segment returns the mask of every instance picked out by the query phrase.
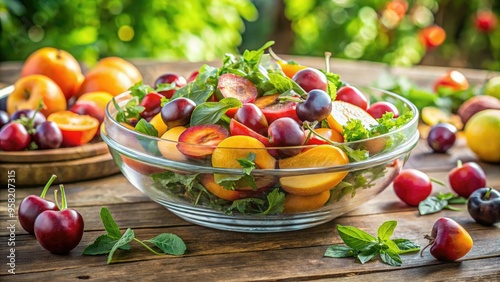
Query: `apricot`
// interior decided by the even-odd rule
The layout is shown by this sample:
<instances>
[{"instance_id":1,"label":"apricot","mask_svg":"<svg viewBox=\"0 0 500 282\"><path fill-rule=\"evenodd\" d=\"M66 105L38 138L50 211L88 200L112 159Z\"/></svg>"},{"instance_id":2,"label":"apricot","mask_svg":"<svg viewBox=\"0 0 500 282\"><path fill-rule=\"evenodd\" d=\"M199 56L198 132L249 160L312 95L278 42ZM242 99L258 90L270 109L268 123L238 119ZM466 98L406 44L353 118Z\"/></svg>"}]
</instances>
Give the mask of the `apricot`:
<instances>
[{"instance_id":1,"label":"apricot","mask_svg":"<svg viewBox=\"0 0 500 282\"><path fill-rule=\"evenodd\" d=\"M268 153L264 144L253 137L241 135L228 137L218 144L212 155L212 166L220 168L242 168L240 164L237 160L246 158L250 153L254 153L256 156L254 161L257 167L261 169L275 169L276 159Z\"/></svg>"},{"instance_id":2,"label":"apricot","mask_svg":"<svg viewBox=\"0 0 500 282\"><path fill-rule=\"evenodd\" d=\"M330 189L317 194L307 196L303 196L291 194L287 194L285 199L284 210L285 213L294 213L312 211L316 210L324 206L325 203L329 200L330 196Z\"/></svg>"},{"instance_id":3,"label":"apricot","mask_svg":"<svg viewBox=\"0 0 500 282\"><path fill-rule=\"evenodd\" d=\"M39 49L31 54L24 63L21 72L21 77L23 77L35 74L45 75L54 81L60 88L67 100L74 96L83 80L83 75L78 61L69 53L63 50L50 47L45 47Z\"/></svg>"},{"instance_id":4,"label":"apricot","mask_svg":"<svg viewBox=\"0 0 500 282\"><path fill-rule=\"evenodd\" d=\"M348 163L348 156L340 149L330 145L320 145L316 147L289 158L279 160L279 168L285 169L308 168L317 168L343 165ZM304 175L281 177L280 180L281 187L287 192L292 194L304 196L318 194L331 189L335 186L347 175L348 171L342 171L340 172L333 172L316 174Z\"/></svg>"},{"instance_id":5,"label":"apricot","mask_svg":"<svg viewBox=\"0 0 500 282\"><path fill-rule=\"evenodd\" d=\"M178 126L166 131L160 138L164 139L168 141L158 141L158 148L163 157L167 159L182 162L187 160L187 157L183 154L177 149L177 142L179 137L186 129L186 127Z\"/></svg>"},{"instance_id":6,"label":"apricot","mask_svg":"<svg viewBox=\"0 0 500 282\"><path fill-rule=\"evenodd\" d=\"M31 75L25 76L16 81L14 90L7 98L7 111L11 116L16 110L27 109L37 109L41 102L43 107L39 111L46 117L55 112L66 110L67 104L64 94L56 83L47 76L34 74L36 75Z\"/></svg>"},{"instance_id":7,"label":"apricot","mask_svg":"<svg viewBox=\"0 0 500 282\"><path fill-rule=\"evenodd\" d=\"M118 69L111 67L106 67L97 67L93 69L86 74L84 79L76 95L78 97L86 93L100 91L107 92L112 95L115 96L124 92L134 85L133 81L130 78L127 74L123 72Z\"/></svg>"},{"instance_id":8,"label":"apricot","mask_svg":"<svg viewBox=\"0 0 500 282\"><path fill-rule=\"evenodd\" d=\"M141 74L137 67L128 61L122 58L118 57L107 57L102 59L97 63L96 68L103 67L109 67L114 68L126 74L131 80L134 84L139 82L143 79Z\"/></svg>"},{"instance_id":9,"label":"apricot","mask_svg":"<svg viewBox=\"0 0 500 282\"><path fill-rule=\"evenodd\" d=\"M340 133L344 132L343 131L343 126L345 126L349 120L353 119L357 119L361 121L363 125L367 128L378 123L373 117L364 110L358 106L342 101L338 100L332 102L332 110L331 114L327 117L327 122L330 128L334 129Z\"/></svg>"}]
</instances>

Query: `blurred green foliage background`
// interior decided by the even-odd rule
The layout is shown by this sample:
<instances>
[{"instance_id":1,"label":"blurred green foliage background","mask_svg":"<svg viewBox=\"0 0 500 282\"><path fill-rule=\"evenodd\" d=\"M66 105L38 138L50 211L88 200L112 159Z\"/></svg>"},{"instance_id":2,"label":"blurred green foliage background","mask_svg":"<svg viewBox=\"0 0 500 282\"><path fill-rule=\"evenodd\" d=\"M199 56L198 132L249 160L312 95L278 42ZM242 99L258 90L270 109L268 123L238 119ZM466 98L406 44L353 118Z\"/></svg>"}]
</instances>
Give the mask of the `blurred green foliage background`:
<instances>
[{"instance_id":1,"label":"blurred green foliage background","mask_svg":"<svg viewBox=\"0 0 500 282\"><path fill-rule=\"evenodd\" d=\"M285 54L323 56L325 51L332 52L333 57L381 62L401 66L427 64L500 70L500 29L495 17L500 13L500 1L488 0L213 0L147 0L143 1L123 0L0 0L0 26L1 30L0 61L23 60L33 51L44 46L54 46L68 51L83 63L92 64L100 58L113 55L129 58L153 58L164 60L206 61L221 58L224 53L257 48L269 40L276 40L275 52ZM437 25L438 32L428 30Z\"/></svg>"}]
</instances>

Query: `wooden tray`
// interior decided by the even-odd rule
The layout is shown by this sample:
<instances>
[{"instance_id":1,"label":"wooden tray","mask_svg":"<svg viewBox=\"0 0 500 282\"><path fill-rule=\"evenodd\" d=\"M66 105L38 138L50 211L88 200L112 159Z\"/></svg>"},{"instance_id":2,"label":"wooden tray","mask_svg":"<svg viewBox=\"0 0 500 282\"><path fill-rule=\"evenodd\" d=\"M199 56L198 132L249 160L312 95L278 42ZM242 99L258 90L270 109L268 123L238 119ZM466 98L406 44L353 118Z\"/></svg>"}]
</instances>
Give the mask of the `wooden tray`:
<instances>
[{"instance_id":1,"label":"wooden tray","mask_svg":"<svg viewBox=\"0 0 500 282\"><path fill-rule=\"evenodd\" d=\"M101 141L76 147L62 148L50 150L42 150L15 152L8 152L0 151L0 171L4 172L0 181L4 187L8 183L7 172L11 175L13 170L15 173L15 183L16 187L21 186L33 186L44 185L53 174L58 175L54 184L63 184L99 178L115 174L120 171L113 160L105 143Z\"/></svg>"}]
</instances>

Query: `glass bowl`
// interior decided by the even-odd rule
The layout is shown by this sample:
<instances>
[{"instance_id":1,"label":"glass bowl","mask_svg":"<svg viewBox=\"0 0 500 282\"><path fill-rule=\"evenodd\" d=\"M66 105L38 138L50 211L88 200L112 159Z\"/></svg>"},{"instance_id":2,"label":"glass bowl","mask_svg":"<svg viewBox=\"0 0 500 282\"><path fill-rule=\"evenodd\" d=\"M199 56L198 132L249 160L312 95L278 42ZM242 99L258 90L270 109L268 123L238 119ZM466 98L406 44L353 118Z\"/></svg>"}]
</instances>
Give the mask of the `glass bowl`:
<instances>
[{"instance_id":1,"label":"glass bowl","mask_svg":"<svg viewBox=\"0 0 500 282\"><path fill-rule=\"evenodd\" d=\"M301 163L299 159L292 168L283 168L278 158L271 169L253 169L248 174L256 181L253 187L242 180L232 181L238 185L236 190L229 190L216 183L214 179L240 179L245 174L242 169L213 167L211 158L195 159L180 156L176 146L208 147L195 144L184 144L146 135L135 131L115 120L117 110L112 102L108 104L104 123L101 129L101 137L108 146L115 162L125 177L137 188L153 200L181 218L198 225L224 230L254 233L292 231L311 227L327 222L353 210L374 197L388 187L403 166L419 139L417 108L409 101L395 94L379 89L357 87L372 101L381 100L390 101L399 108L400 112L412 111L414 115L410 121L398 129L376 137L354 142L325 145L311 145L290 148L305 151L321 146L340 148L344 152L355 150L366 150L368 157L363 160L355 161L351 159L348 163L338 165L318 166L322 159L329 159L330 152L337 153L331 148L316 150L316 154ZM249 152L255 153L256 159L264 158L273 150L283 150L283 148L241 148L219 147L217 154L227 158ZM116 101L121 107L131 98L128 92L115 97ZM323 192L312 195L301 195L301 189L318 188Z\"/></svg>"}]
</instances>

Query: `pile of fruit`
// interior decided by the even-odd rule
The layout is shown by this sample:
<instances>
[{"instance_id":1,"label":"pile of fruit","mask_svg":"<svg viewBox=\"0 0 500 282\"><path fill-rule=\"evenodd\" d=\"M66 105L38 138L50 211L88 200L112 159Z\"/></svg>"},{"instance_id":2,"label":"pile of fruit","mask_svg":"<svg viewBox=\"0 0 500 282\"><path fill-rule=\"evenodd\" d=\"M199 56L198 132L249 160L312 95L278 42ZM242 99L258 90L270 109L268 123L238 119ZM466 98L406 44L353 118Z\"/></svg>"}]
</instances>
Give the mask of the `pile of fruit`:
<instances>
[{"instance_id":1,"label":"pile of fruit","mask_svg":"<svg viewBox=\"0 0 500 282\"><path fill-rule=\"evenodd\" d=\"M126 91L136 83L142 81L142 76L134 65L118 57L110 57L100 60L97 65L84 75L79 64L72 55L62 50L46 47L36 51L29 56L23 65L20 78L15 84L15 90L7 97L7 112L0 111L0 150L7 151L16 151L40 149L55 149L61 147L70 147L86 144L99 135L99 126L105 115L105 106L114 96Z\"/></svg>"},{"instance_id":2,"label":"pile of fruit","mask_svg":"<svg viewBox=\"0 0 500 282\"><path fill-rule=\"evenodd\" d=\"M431 91L417 86L404 77L394 77L386 75L381 76L379 80L375 82L375 86L394 92L412 101L421 111L422 122L430 127L427 135L427 130L422 130L423 136L427 138L430 148L437 153L445 153L455 144L457 132L463 132L468 146L477 156L480 160L488 162L500 162L500 112L500 75L488 79L481 85L472 85L464 74L456 70L451 70L444 73L434 81Z\"/></svg>"},{"instance_id":3,"label":"pile of fruit","mask_svg":"<svg viewBox=\"0 0 500 282\"><path fill-rule=\"evenodd\" d=\"M349 179L347 171L277 178L272 176L256 178L250 173L254 169L288 169L332 167L365 160L374 155L390 151L410 136L375 138L400 128L413 119L413 112L406 106L397 107L386 101L370 101L359 89L340 80L339 75L329 72L327 55L325 70L295 65L280 60L274 61L264 51L273 43L268 43L258 50L244 52L241 58L227 54L220 69L206 65L191 75L187 81L176 74L164 74L157 79L154 86L136 85L131 90L131 99L120 105L114 101L117 111L115 119L123 125L141 133L174 142L155 142L141 145L148 153L179 162L205 162L216 168L242 169L242 175L211 174L177 175L169 171L156 173L151 176L160 189L183 198L191 203L200 203L199 192L207 195L209 203L227 201L226 205L233 207L232 202L242 200L251 206L244 212L259 212L271 210L271 202L280 202L280 207L274 208L275 212L301 212L320 208L329 200L336 200L360 187L369 188L374 179L382 176L387 165L382 165L382 172L372 174L373 179L365 179L362 171ZM125 157L123 162L137 170L142 170L134 161ZM333 187L355 181L348 192ZM343 145L356 141L371 139L356 144L355 148ZM254 204L263 200L268 200L262 207L254 208ZM269 200L269 195L281 199L277 201ZM142 173L152 172L143 168ZM200 191L194 191L196 187L201 187Z\"/></svg>"}]
</instances>

